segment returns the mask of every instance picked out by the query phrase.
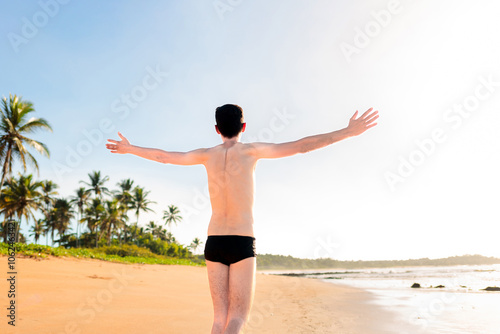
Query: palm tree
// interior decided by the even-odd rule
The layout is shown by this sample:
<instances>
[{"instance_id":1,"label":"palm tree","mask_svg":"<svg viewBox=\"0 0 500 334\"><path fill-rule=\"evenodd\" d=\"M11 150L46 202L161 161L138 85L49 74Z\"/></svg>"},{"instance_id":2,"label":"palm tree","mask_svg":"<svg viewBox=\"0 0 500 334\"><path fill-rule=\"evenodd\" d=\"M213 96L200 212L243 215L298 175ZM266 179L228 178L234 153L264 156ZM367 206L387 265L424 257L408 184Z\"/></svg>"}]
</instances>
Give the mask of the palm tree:
<instances>
[{"instance_id":1,"label":"palm tree","mask_svg":"<svg viewBox=\"0 0 500 334\"><path fill-rule=\"evenodd\" d=\"M86 191L89 193L93 192L94 194L94 198L99 198L102 202L102 198L103 194L109 194L109 192L108 188L104 187L105 182L109 181L109 176L106 176L102 177L100 171L92 171L94 172L88 174L90 181L90 182L79 181L82 183L88 186L89 187Z\"/></svg>"},{"instance_id":2,"label":"palm tree","mask_svg":"<svg viewBox=\"0 0 500 334\"><path fill-rule=\"evenodd\" d=\"M132 196L131 192L133 188L133 185L134 181L130 179L125 179L117 183L117 184L120 188L121 191L116 191L115 194L115 198L116 198L121 202L125 204L129 204L132 200Z\"/></svg>"},{"instance_id":3,"label":"palm tree","mask_svg":"<svg viewBox=\"0 0 500 334\"><path fill-rule=\"evenodd\" d=\"M98 199L93 199L89 206L87 206L84 212L85 214L81 221L82 222L87 222L87 225L91 233L95 233L95 245L97 249L98 243L100 236L98 233L99 228L101 224L101 218L105 211L105 209L101 202L101 200L97 198Z\"/></svg>"},{"instance_id":4,"label":"palm tree","mask_svg":"<svg viewBox=\"0 0 500 334\"><path fill-rule=\"evenodd\" d=\"M145 226L145 231L152 234L154 237L154 234L157 228L157 226L154 221L150 221L148 225Z\"/></svg>"},{"instance_id":5,"label":"palm tree","mask_svg":"<svg viewBox=\"0 0 500 334\"><path fill-rule=\"evenodd\" d=\"M72 204L76 204L78 208L79 218L77 222L77 242L76 244L78 248L79 246L79 238L80 240L79 228L81 224L84 207L86 204L89 198L89 193L82 186L75 191L76 195L71 198L71 202Z\"/></svg>"},{"instance_id":6,"label":"palm tree","mask_svg":"<svg viewBox=\"0 0 500 334\"><path fill-rule=\"evenodd\" d=\"M137 218L137 223L136 223L138 226L140 210L141 211L146 212L154 212L153 210L148 207L148 205L152 204L157 202L150 201L147 199L147 195L151 192L147 191L146 191L142 188L138 186L136 186L133 191L132 198L132 203L131 208L135 210L135 214Z\"/></svg>"},{"instance_id":7,"label":"palm tree","mask_svg":"<svg viewBox=\"0 0 500 334\"><path fill-rule=\"evenodd\" d=\"M70 228L70 222L74 217L74 213L75 213L73 209L70 201L64 198L56 199L53 210L53 215L54 223L52 232L54 228L58 231L59 237L59 244L61 239L66 233Z\"/></svg>"},{"instance_id":8,"label":"palm tree","mask_svg":"<svg viewBox=\"0 0 500 334\"><path fill-rule=\"evenodd\" d=\"M145 231L151 233L152 235L155 239L157 238L163 241L166 241L170 243L173 237L164 227L160 225L156 225L154 221L150 221L148 225L145 227Z\"/></svg>"},{"instance_id":9,"label":"palm tree","mask_svg":"<svg viewBox=\"0 0 500 334\"><path fill-rule=\"evenodd\" d=\"M132 210L132 199L133 197L131 193L133 186L134 181L130 179L124 179L116 184L120 187L120 191L115 191L115 197L119 202L125 211L126 216L131 208ZM124 241L126 242L129 227L125 223L122 230L123 236ZM120 235L120 245L122 240Z\"/></svg>"},{"instance_id":10,"label":"palm tree","mask_svg":"<svg viewBox=\"0 0 500 334\"><path fill-rule=\"evenodd\" d=\"M38 241L43 234L44 236L44 219L38 219L35 224L36 225L32 226L31 231L32 233L28 236L33 236L36 244Z\"/></svg>"},{"instance_id":11,"label":"palm tree","mask_svg":"<svg viewBox=\"0 0 500 334\"><path fill-rule=\"evenodd\" d=\"M42 194L40 199L40 203L43 204L41 208L43 213L45 217L45 222L50 222L50 216L53 206L55 202L55 198L52 196L58 195L58 191L54 190L58 188L57 184L49 180L44 180L46 181L42 181L41 192Z\"/></svg>"},{"instance_id":12,"label":"palm tree","mask_svg":"<svg viewBox=\"0 0 500 334\"><path fill-rule=\"evenodd\" d=\"M173 243L177 243L177 241L173 235L172 233L167 231L165 234L165 241L170 244Z\"/></svg>"},{"instance_id":13,"label":"palm tree","mask_svg":"<svg viewBox=\"0 0 500 334\"><path fill-rule=\"evenodd\" d=\"M168 210L164 210L164 213L163 218L165 221L165 225L170 228L172 224L177 225L177 223L181 221L182 217L178 214L180 214L180 210L175 206L174 205L170 205L169 207L168 205Z\"/></svg>"},{"instance_id":14,"label":"palm tree","mask_svg":"<svg viewBox=\"0 0 500 334\"><path fill-rule=\"evenodd\" d=\"M46 246L48 246L48 237L51 231L51 225L50 225L52 220L51 219L50 215L49 213L49 217L44 220L42 228L43 230L43 235L47 236L46 237Z\"/></svg>"},{"instance_id":15,"label":"palm tree","mask_svg":"<svg viewBox=\"0 0 500 334\"><path fill-rule=\"evenodd\" d=\"M95 229L96 243L96 249L98 246L98 241L100 240L101 234L98 234L98 230L102 224L102 221L99 220L99 216L105 212L105 208L102 204L102 198L104 194L109 194L110 192L108 188L103 185L109 180L109 176L102 177L100 171L94 171L88 174L90 182L79 181L89 187L86 191L88 193L94 193L94 200L92 206L89 208L93 211L90 217L94 216L90 219L85 218L84 221L86 220L89 228L92 233Z\"/></svg>"},{"instance_id":16,"label":"palm tree","mask_svg":"<svg viewBox=\"0 0 500 334\"><path fill-rule=\"evenodd\" d=\"M145 232L144 227L138 227L137 223L133 223L135 224L132 224L127 232L128 233L130 234L130 240L137 245L138 243L138 238L143 236Z\"/></svg>"},{"instance_id":17,"label":"palm tree","mask_svg":"<svg viewBox=\"0 0 500 334\"><path fill-rule=\"evenodd\" d=\"M7 187L0 197L0 204L1 212L9 219L15 216L17 216L19 224L17 224L16 231L16 237L19 233L19 226L23 217L26 219L26 222L29 226L29 219L32 218L36 221L34 213L39 207L39 201L41 197L39 190L42 186L41 182L34 181L32 174L25 176L19 174L18 179L12 178L7 181ZM4 236L6 242L7 240L6 229L4 225ZM5 225L7 219L4 222Z\"/></svg>"},{"instance_id":18,"label":"palm tree","mask_svg":"<svg viewBox=\"0 0 500 334\"><path fill-rule=\"evenodd\" d=\"M28 117L35 111L31 102L25 101L15 95L9 95L9 100L4 96L0 110L0 160L2 163L2 175L0 183L0 193L1 193L6 176L12 174L12 166L13 158L17 158L21 163L26 173L28 163L34 166L38 173L38 163L31 153L26 148L31 147L43 155L50 157L49 151L45 144L30 138L26 137L26 134L30 134L40 130L47 130L52 132L52 128L44 118Z\"/></svg>"},{"instance_id":19,"label":"palm tree","mask_svg":"<svg viewBox=\"0 0 500 334\"><path fill-rule=\"evenodd\" d=\"M41 193L42 191L41 201L45 206L46 209L54 203L54 199L53 196L58 195L58 193L55 189L59 186L52 181L50 180L46 180L41 182Z\"/></svg>"},{"instance_id":20,"label":"palm tree","mask_svg":"<svg viewBox=\"0 0 500 334\"><path fill-rule=\"evenodd\" d=\"M102 221L102 232L107 232L107 241L109 246L111 242L111 238L113 230L121 228L126 222L128 218L125 211L123 206L119 202L117 199L110 201L106 201L106 209Z\"/></svg>"},{"instance_id":21,"label":"palm tree","mask_svg":"<svg viewBox=\"0 0 500 334\"><path fill-rule=\"evenodd\" d=\"M47 235L51 235L51 243L53 247L54 245L55 240L54 235L57 229L57 221L55 212L55 208L52 208L49 213L49 217L48 218L45 222L45 228ZM48 237L47 240L48 242Z\"/></svg>"},{"instance_id":22,"label":"palm tree","mask_svg":"<svg viewBox=\"0 0 500 334\"><path fill-rule=\"evenodd\" d=\"M154 233L157 237L163 241L167 241L167 235L168 231L162 226L160 225L159 224L154 232Z\"/></svg>"},{"instance_id":23,"label":"palm tree","mask_svg":"<svg viewBox=\"0 0 500 334\"><path fill-rule=\"evenodd\" d=\"M203 242L198 238L194 238L192 242L189 247L193 252L193 253L196 252L197 249L201 246Z\"/></svg>"}]
</instances>

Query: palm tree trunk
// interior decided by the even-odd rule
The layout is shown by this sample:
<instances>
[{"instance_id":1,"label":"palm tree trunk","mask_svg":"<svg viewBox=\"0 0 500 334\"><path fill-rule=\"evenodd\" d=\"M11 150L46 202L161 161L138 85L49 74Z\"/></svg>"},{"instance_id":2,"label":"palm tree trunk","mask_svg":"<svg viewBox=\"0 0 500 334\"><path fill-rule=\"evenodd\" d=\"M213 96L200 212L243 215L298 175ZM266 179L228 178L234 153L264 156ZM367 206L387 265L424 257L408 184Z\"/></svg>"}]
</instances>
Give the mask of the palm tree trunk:
<instances>
[{"instance_id":1,"label":"palm tree trunk","mask_svg":"<svg viewBox=\"0 0 500 334\"><path fill-rule=\"evenodd\" d=\"M3 224L3 232L4 242L7 243L8 243L8 223L11 219L11 216L7 216L7 214L5 214L5 218Z\"/></svg>"},{"instance_id":2,"label":"palm tree trunk","mask_svg":"<svg viewBox=\"0 0 500 334\"><path fill-rule=\"evenodd\" d=\"M101 226L96 225L95 228L95 236L96 234L95 243L96 241L95 245L95 248L98 248L98 243L100 238L99 227Z\"/></svg>"},{"instance_id":3,"label":"palm tree trunk","mask_svg":"<svg viewBox=\"0 0 500 334\"><path fill-rule=\"evenodd\" d=\"M54 232L55 228L53 227L52 226L51 235L51 244L53 248L54 246Z\"/></svg>"},{"instance_id":4,"label":"palm tree trunk","mask_svg":"<svg viewBox=\"0 0 500 334\"><path fill-rule=\"evenodd\" d=\"M76 223L77 223L77 229L76 227L77 232L76 247L79 248L79 228L81 217L81 210L79 210L79 215L78 219Z\"/></svg>"},{"instance_id":5,"label":"palm tree trunk","mask_svg":"<svg viewBox=\"0 0 500 334\"><path fill-rule=\"evenodd\" d=\"M108 231L107 230L108 234L107 239L109 240L107 240L108 242L108 246L110 246L111 238L111 224L109 224Z\"/></svg>"},{"instance_id":6,"label":"palm tree trunk","mask_svg":"<svg viewBox=\"0 0 500 334\"><path fill-rule=\"evenodd\" d=\"M11 150L12 152L11 144L9 144L6 156L5 155L5 159L2 170L2 177L0 183L0 194L1 194L3 187L4 182L7 172L8 164L10 160L11 156Z\"/></svg>"},{"instance_id":7,"label":"palm tree trunk","mask_svg":"<svg viewBox=\"0 0 500 334\"><path fill-rule=\"evenodd\" d=\"M120 247L122 244L122 233L124 232L124 228L122 228L121 231L118 229L117 228L118 234L118 238Z\"/></svg>"},{"instance_id":8,"label":"palm tree trunk","mask_svg":"<svg viewBox=\"0 0 500 334\"><path fill-rule=\"evenodd\" d=\"M7 216L5 213L4 217L4 221L2 223L2 232L5 244L6 242L7 244L7 227L6 229L7 221Z\"/></svg>"},{"instance_id":9,"label":"palm tree trunk","mask_svg":"<svg viewBox=\"0 0 500 334\"><path fill-rule=\"evenodd\" d=\"M19 217L19 222L16 221L15 224L15 241L16 243L19 242L19 235L21 219L23 217Z\"/></svg>"}]
</instances>

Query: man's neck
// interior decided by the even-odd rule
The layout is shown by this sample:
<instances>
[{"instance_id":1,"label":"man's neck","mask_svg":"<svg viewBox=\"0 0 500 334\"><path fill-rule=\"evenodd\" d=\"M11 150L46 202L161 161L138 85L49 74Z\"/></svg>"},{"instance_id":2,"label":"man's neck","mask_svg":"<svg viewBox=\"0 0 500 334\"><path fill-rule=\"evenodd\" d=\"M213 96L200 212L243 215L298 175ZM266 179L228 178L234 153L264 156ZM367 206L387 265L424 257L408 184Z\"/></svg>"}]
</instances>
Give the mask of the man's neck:
<instances>
[{"instance_id":1,"label":"man's neck","mask_svg":"<svg viewBox=\"0 0 500 334\"><path fill-rule=\"evenodd\" d=\"M231 146L239 142L240 141L240 137L238 134L238 136L231 138L227 138L223 136L221 136L222 140L224 144L231 145Z\"/></svg>"}]
</instances>

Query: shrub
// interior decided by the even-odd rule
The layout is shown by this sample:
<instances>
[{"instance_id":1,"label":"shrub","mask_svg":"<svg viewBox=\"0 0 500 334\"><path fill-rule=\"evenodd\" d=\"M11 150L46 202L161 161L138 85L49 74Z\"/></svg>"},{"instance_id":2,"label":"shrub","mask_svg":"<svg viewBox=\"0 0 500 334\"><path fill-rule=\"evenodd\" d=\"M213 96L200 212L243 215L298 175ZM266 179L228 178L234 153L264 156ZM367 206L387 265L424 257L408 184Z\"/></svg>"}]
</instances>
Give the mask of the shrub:
<instances>
[{"instance_id":1,"label":"shrub","mask_svg":"<svg viewBox=\"0 0 500 334\"><path fill-rule=\"evenodd\" d=\"M136 245L128 245L127 244L120 246L106 246L96 249L108 255L117 255L121 257L131 256L138 257L157 257L150 250L140 247Z\"/></svg>"}]
</instances>

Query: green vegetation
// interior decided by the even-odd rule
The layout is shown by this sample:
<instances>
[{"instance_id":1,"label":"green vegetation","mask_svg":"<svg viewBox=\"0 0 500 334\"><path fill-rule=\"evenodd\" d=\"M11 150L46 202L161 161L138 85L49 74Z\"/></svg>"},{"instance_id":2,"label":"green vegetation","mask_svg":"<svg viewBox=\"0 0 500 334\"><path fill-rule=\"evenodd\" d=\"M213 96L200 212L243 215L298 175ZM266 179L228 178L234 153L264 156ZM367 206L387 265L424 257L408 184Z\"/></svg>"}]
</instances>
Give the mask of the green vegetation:
<instances>
[{"instance_id":1,"label":"green vegetation","mask_svg":"<svg viewBox=\"0 0 500 334\"><path fill-rule=\"evenodd\" d=\"M58 186L51 181L34 181L32 175L8 178L0 198L0 211L6 218L1 226L5 242L9 241L7 237L7 222L13 223L16 231L10 237L14 242L25 243L27 238L18 230L22 218L27 224L34 223L30 231L36 243L45 236L46 246L50 235L53 247L55 242L65 248L99 248L106 245L120 247L127 250L128 245L146 249L157 255L187 260L194 258L192 253L203 243L196 237L189 246L185 246L178 243L172 233L153 221L144 227L138 225L140 212L153 211L148 207L152 202L147 197L149 192L138 186L132 188L134 181L127 179L116 184L122 189L111 191L104 184L109 180L109 176L102 176L98 170L88 174L90 182L83 182L88 188L79 187L75 192L75 196L68 198L56 197ZM179 208L171 204L164 213L165 226L182 221ZM129 225L129 212L136 216L136 222ZM71 222L76 222L76 233L69 233ZM38 219L35 216L38 211L43 217Z\"/></svg>"},{"instance_id":2,"label":"green vegetation","mask_svg":"<svg viewBox=\"0 0 500 334\"><path fill-rule=\"evenodd\" d=\"M49 256L98 259L107 261L129 263L180 265L205 266L204 256L200 255L181 258L178 253L173 256L161 255L145 247L140 247L136 245L102 245L97 248L74 248L54 247L35 244L15 243L16 255L26 257L43 259ZM337 268L348 269L384 268L401 267L436 266L474 265L500 264L500 259L478 255L468 255L437 259L422 258L422 259L370 261L342 261L330 259L303 259L279 255L264 254L257 256L257 265L259 270L298 270L321 269L333 269ZM8 256L8 243L0 243L0 255ZM152 243L158 244L158 241Z\"/></svg>"},{"instance_id":3,"label":"green vegetation","mask_svg":"<svg viewBox=\"0 0 500 334\"><path fill-rule=\"evenodd\" d=\"M341 261L327 258L314 260L310 259L303 259L279 255L264 254L257 256L257 265L259 270L297 270L320 269L331 269L335 268L350 269L379 268L402 267L431 266L477 265L500 264L500 259L491 257L487 257L479 255L468 255L437 259L428 259L428 258L404 260L364 261Z\"/></svg>"},{"instance_id":4,"label":"green vegetation","mask_svg":"<svg viewBox=\"0 0 500 334\"><path fill-rule=\"evenodd\" d=\"M30 149L49 157L49 151L46 145L31 138L31 134L40 130L53 131L47 120L32 115L35 111L33 104L15 95L9 95L9 98L4 97L0 106L0 164L2 172L0 182L0 214L4 216L0 226L0 234L5 242L14 242L21 255L43 257L48 255L85 257L132 262L178 264L189 264L202 263L204 258L192 255L203 243L196 237L189 246L180 245L170 231L152 220L145 228L139 224L140 213L154 212L149 206L155 202L147 198L150 192L137 185L130 178L117 183L118 189L114 190L108 188L109 177L96 170L88 174L88 180L79 182L84 186L75 190L73 196L63 197L59 196L57 184L50 180L36 180L32 174L23 175L12 167L20 164L25 174L29 164L38 172L38 164ZM169 205L163 212L163 225L170 227L183 221L180 211L175 205ZM27 237L20 232L20 224L26 224L36 244L26 245ZM49 236L52 246L57 243L59 247L49 247ZM130 223L130 215L135 216L134 223ZM40 241L45 241L46 246L39 245ZM72 226L76 225L76 231L72 233ZM4 244L1 252L6 252Z\"/></svg>"},{"instance_id":5,"label":"green vegetation","mask_svg":"<svg viewBox=\"0 0 500 334\"><path fill-rule=\"evenodd\" d=\"M25 257L41 259L49 257L47 256L98 259L107 261L127 263L155 264L178 265L204 266L204 261L202 256L198 256L187 259L158 255L145 248L139 247L135 245L109 246L104 246L97 248L71 248L67 249L63 247L53 247L35 244L15 243L16 257ZM0 254L7 256L9 244L4 243L0 243Z\"/></svg>"}]
</instances>

